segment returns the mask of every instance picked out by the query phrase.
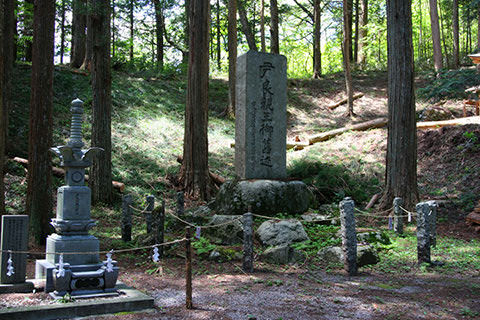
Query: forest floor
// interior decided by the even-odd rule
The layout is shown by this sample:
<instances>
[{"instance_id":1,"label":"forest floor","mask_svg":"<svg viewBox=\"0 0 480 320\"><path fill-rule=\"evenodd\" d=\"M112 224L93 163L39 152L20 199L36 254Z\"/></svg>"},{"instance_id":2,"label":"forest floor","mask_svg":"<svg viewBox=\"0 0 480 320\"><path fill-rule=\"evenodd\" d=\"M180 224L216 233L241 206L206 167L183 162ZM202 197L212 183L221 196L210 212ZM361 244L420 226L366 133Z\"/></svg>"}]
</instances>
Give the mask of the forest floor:
<instances>
[{"instance_id":1,"label":"forest floor","mask_svg":"<svg viewBox=\"0 0 480 320\"><path fill-rule=\"evenodd\" d=\"M245 274L240 269L241 261L213 262L194 254L193 271L193 310L185 310L183 248L179 246L171 248L166 259L155 265L149 257L150 252L121 254L115 257L121 267L120 280L155 298L156 309L152 312L117 314L116 319L393 319L480 319L480 235L465 223L465 217L480 198L480 127L475 125L418 131L418 178L420 198L441 200L438 216L438 246L432 250L433 259L445 262L442 268L416 264L415 230L413 224L407 227L405 236L399 237L388 231L387 222L364 219L358 222L359 226L384 231L391 237L393 245L380 249L380 264L361 269L358 276L348 277L339 266L325 265L310 252L303 263L286 266L277 266L256 260L254 274ZM138 111L126 105L128 97L123 91L114 91L114 98L128 110L145 114L131 115L133 121L126 123L124 113L114 115L114 141L117 145L114 163L132 163L132 158L138 159L138 167L115 172L116 179L124 182L134 195L142 195L146 189L134 188L139 176L154 188L162 184L168 205L173 206L175 190L170 178L177 171L161 167L166 163L173 165L177 154L181 153L181 125L175 106L162 118L153 116L154 110ZM337 75L318 80L289 80L288 137L304 141L313 134L348 125L387 116L386 73L370 73L355 75L354 89L366 95L354 103L355 118L343 117L345 105L329 112L328 105L343 98L344 85L343 78ZM360 132L352 131L300 151L288 151L287 156L290 174L295 176L295 169L317 161L326 167L335 168L359 181L368 178L368 189L358 191L360 184L353 186L347 180L343 185L322 189L317 184L322 203L334 203L351 191L358 193L360 207L375 193L380 191L385 168L386 127ZM213 117L209 129L211 170L228 178L233 176L233 151L229 146L234 136L233 121ZM95 207L91 215L100 222L95 235L101 239L102 250L120 246L118 219L120 214L118 207ZM6 177L7 201L12 209L22 209L18 199L23 191L24 171L12 166ZM0 307L51 303L44 293L0 295ZM221 113L225 104L225 82L215 79L212 83L212 113ZM462 106L460 99L443 100L441 106L460 118ZM148 81L131 82L142 95L146 85L157 85ZM127 146L132 132L141 137L143 142L135 141L135 150ZM418 113L433 103L421 101L416 103ZM148 161L154 161L154 169L163 173L145 177L153 167ZM177 84L162 82L160 88L180 88ZM34 260L29 259L28 276L33 276ZM141 160L141 153L150 149L149 159ZM141 233L145 226L140 223L134 229L134 233ZM186 205L193 207L202 203L190 199ZM134 246L142 239L140 234L129 246ZM108 319L114 316L100 316L87 319ZM166 145L170 147L167 154L160 150ZM33 252L45 249L32 247ZM172 239L182 234L170 234ZM146 145L151 140L157 145ZM418 79L419 86L425 81Z\"/></svg>"}]
</instances>

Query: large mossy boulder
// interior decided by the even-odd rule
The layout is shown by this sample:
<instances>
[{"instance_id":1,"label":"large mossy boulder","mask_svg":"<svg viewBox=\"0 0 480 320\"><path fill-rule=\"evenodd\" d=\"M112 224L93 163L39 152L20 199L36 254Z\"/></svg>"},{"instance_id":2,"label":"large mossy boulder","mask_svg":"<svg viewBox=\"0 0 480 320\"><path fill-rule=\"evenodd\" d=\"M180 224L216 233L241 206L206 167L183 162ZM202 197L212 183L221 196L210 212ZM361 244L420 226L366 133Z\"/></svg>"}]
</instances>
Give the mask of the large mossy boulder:
<instances>
[{"instance_id":1,"label":"large mossy boulder","mask_svg":"<svg viewBox=\"0 0 480 320\"><path fill-rule=\"evenodd\" d=\"M261 256L262 260L275 264L280 264L280 265L300 262L304 261L306 257L304 253L289 246L285 245L273 247L268 248L263 252Z\"/></svg>"},{"instance_id":2,"label":"large mossy boulder","mask_svg":"<svg viewBox=\"0 0 480 320\"><path fill-rule=\"evenodd\" d=\"M380 259L377 252L375 248L369 245L357 245L357 266L362 267L368 265L372 265L378 263ZM334 246L324 248L318 252L318 256L324 263L333 264L344 264L344 253L341 247Z\"/></svg>"},{"instance_id":3,"label":"large mossy boulder","mask_svg":"<svg viewBox=\"0 0 480 320\"><path fill-rule=\"evenodd\" d=\"M286 246L291 244L295 242L300 242L310 240L302 224L297 220L291 220L274 221L272 220L266 221L260 225L256 232L261 240L262 244L270 246Z\"/></svg>"},{"instance_id":4,"label":"large mossy boulder","mask_svg":"<svg viewBox=\"0 0 480 320\"><path fill-rule=\"evenodd\" d=\"M250 206L253 213L270 216L280 213L297 214L301 214L307 211L313 199L313 195L305 183L298 181L257 180L256 180L232 180L223 184L216 197L214 205L214 209L217 214L228 215L240 215L246 213Z\"/></svg>"},{"instance_id":5,"label":"large mossy boulder","mask_svg":"<svg viewBox=\"0 0 480 320\"><path fill-rule=\"evenodd\" d=\"M214 215L210 220L207 226L214 226L216 227L206 228L201 231L216 244L230 245L237 244L241 244L243 240L243 224L240 216L236 216Z\"/></svg>"}]
</instances>

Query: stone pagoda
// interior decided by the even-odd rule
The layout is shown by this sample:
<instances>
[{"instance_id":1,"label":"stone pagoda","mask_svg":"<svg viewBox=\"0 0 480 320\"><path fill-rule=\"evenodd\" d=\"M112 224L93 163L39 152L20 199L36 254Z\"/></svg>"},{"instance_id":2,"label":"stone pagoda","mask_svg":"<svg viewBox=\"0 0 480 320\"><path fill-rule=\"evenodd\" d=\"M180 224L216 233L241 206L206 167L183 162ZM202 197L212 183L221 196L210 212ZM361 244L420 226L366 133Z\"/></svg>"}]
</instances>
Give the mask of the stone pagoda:
<instances>
[{"instance_id":1,"label":"stone pagoda","mask_svg":"<svg viewBox=\"0 0 480 320\"><path fill-rule=\"evenodd\" d=\"M53 292L53 297L61 297L68 293L73 296L92 295L107 295L116 294L115 286L118 275L118 268L114 260L100 261L99 252L99 240L94 236L89 234L89 230L97 224L91 217L91 189L85 185L85 168L90 167L94 156L104 149L94 147L83 150L82 129L83 102L78 99L72 101L71 110L72 114L70 138L66 145L49 149L61 159L61 165L65 170L65 186L58 187L56 217L50 221L56 232L47 237L46 260L36 260L36 279L46 279L45 292Z\"/></svg>"}]
</instances>

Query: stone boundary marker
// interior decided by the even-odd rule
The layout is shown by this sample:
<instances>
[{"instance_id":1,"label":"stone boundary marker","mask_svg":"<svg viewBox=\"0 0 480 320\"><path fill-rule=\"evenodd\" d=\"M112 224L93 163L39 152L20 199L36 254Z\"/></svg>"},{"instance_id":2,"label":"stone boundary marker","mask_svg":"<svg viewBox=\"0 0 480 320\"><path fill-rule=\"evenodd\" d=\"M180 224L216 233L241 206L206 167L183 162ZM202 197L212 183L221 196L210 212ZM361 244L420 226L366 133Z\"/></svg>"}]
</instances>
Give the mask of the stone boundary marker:
<instances>
[{"instance_id":1,"label":"stone boundary marker","mask_svg":"<svg viewBox=\"0 0 480 320\"><path fill-rule=\"evenodd\" d=\"M78 300L71 303L60 303L53 305L47 305L1 309L0 312L0 320L23 320L64 319L82 317L96 315L146 310L154 308L154 299L132 288L128 287L124 284L118 284L117 288L126 294L118 298Z\"/></svg>"},{"instance_id":2,"label":"stone boundary marker","mask_svg":"<svg viewBox=\"0 0 480 320\"><path fill-rule=\"evenodd\" d=\"M354 210L355 203L350 197L346 197L339 205L340 211L341 228L342 242L342 246L344 253L345 259L344 263L345 269L351 277L357 274L358 269L356 259L357 261L357 240L355 223Z\"/></svg>"}]
</instances>

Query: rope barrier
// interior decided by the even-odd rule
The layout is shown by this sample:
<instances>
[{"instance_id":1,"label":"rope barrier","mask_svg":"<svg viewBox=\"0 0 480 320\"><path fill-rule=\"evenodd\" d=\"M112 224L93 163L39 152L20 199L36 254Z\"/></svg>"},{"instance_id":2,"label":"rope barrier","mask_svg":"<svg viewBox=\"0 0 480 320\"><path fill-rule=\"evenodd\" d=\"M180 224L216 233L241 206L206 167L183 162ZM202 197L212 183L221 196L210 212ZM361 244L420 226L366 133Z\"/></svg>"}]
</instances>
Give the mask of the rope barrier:
<instances>
[{"instance_id":1,"label":"rope barrier","mask_svg":"<svg viewBox=\"0 0 480 320\"><path fill-rule=\"evenodd\" d=\"M142 213L142 214L146 212L152 212L152 210L147 210L148 206L148 204L143 210L136 208L131 205L128 206L135 211Z\"/></svg>"},{"instance_id":2,"label":"rope barrier","mask_svg":"<svg viewBox=\"0 0 480 320\"><path fill-rule=\"evenodd\" d=\"M401 206L399 206L401 210L408 214L410 214L411 216L415 216L418 215L414 212L411 212Z\"/></svg>"},{"instance_id":3,"label":"rope barrier","mask_svg":"<svg viewBox=\"0 0 480 320\"><path fill-rule=\"evenodd\" d=\"M4 250L0 250L0 252L5 253L20 254L43 255L53 254L56 255L80 255L95 254L120 253L141 250L148 249L180 243L186 241L186 237L168 242L146 246L133 248L102 251L80 252L36 252L26 251Z\"/></svg>"},{"instance_id":4,"label":"rope barrier","mask_svg":"<svg viewBox=\"0 0 480 320\"><path fill-rule=\"evenodd\" d=\"M252 216L260 218L269 220L282 221L286 221L294 219L295 218L284 219L273 217L266 216L255 214L252 213ZM308 221L304 220L300 222L304 223L313 223L324 222L328 222L333 221L331 220L336 218L334 217L333 217L329 219L316 220Z\"/></svg>"},{"instance_id":5,"label":"rope barrier","mask_svg":"<svg viewBox=\"0 0 480 320\"><path fill-rule=\"evenodd\" d=\"M363 211L357 208L354 209L361 214L357 214L360 215L362 215L371 217L380 218L386 218L393 217L393 215L392 214L385 216L381 214L383 214L391 211L392 209L393 211L393 207L383 211L378 212L370 213L366 211Z\"/></svg>"}]
</instances>

